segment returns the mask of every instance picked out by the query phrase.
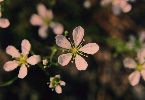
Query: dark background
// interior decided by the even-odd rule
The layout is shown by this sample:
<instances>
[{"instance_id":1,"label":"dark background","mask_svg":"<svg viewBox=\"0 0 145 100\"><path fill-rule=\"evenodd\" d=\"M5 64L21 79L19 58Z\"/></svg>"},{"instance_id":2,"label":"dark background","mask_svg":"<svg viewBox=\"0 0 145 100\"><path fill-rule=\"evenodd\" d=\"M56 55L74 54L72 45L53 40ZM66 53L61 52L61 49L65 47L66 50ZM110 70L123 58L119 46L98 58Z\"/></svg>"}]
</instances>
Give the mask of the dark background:
<instances>
[{"instance_id":1,"label":"dark background","mask_svg":"<svg viewBox=\"0 0 145 100\"><path fill-rule=\"evenodd\" d=\"M84 0L5 0L2 6L3 16L9 19L11 23L10 27L6 29L0 29L0 81L5 82L12 79L17 76L19 68L14 71L10 72L4 72L3 68L3 64L8 60L10 60L10 56L5 53L5 48L9 45L13 45L20 49L20 44L23 39L28 39L31 43L32 49L36 54L40 54L42 57L51 54L50 47L55 46L55 36L52 30L50 29L48 39L41 39L38 35L38 28L31 25L29 21L32 14L37 13L36 8L39 3L43 3L46 7L52 9L54 14L54 20L59 22L63 24L65 29L71 37L72 30L76 27L80 25L85 29L85 35L86 43L91 42L95 42L99 44L100 48L99 52L94 55L95 56L90 56L86 59L89 65L86 71L78 71L74 64L70 64L66 67L62 68L61 66L53 66L53 65L44 72L39 66L34 66L30 68L27 77L22 80L20 79L17 80L10 85L4 87L0 87L0 100L145 100L145 82L141 78L140 84L134 87L131 86L128 81L128 76L132 71L125 69L122 62L125 57L136 57L136 49L141 47L141 43L135 44L133 49L128 48L126 45L130 39L131 35L135 37L136 41L138 41L140 32L145 30L145 0L137 0L131 3L133 9L128 13L122 13L119 15L115 15L112 13L111 6L102 7L100 4L100 0L90 0L92 6L88 9L83 6ZM60 74L62 79L66 82L66 86L63 89L63 93L59 95L52 91L46 83L49 81L50 76L58 75L56 74ZM53 59L55 62L60 54L61 53L57 53Z\"/></svg>"}]
</instances>

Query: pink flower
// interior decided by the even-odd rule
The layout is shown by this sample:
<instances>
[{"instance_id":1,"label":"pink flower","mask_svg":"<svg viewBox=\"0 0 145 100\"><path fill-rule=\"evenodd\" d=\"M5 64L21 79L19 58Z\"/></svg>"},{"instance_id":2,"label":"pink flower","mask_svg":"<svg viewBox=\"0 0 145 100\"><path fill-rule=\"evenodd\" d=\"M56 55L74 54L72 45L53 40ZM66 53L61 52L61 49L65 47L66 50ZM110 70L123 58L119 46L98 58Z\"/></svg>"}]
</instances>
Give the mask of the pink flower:
<instances>
[{"instance_id":1,"label":"pink flower","mask_svg":"<svg viewBox=\"0 0 145 100\"><path fill-rule=\"evenodd\" d=\"M89 43L85 45L82 48L82 43L81 43L83 39L84 35L84 29L80 26L79 26L74 29L72 34L73 36L74 43L70 43L66 38L65 36L61 35L56 36L56 44L59 46L68 50L68 53L60 55L58 58L58 63L63 66L66 66L71 60L71 59L75 60L75 63L78 70L86 70L86 69L88 66L87 62L83 59L85 58L83 58L79 55L86 56L83 54L89 54L93 55L94 54L99 50L99 46L95 43Z\"/></svg>"},{"instance_id":2,"label":"pink flower","mask_svg":"<svg viewBox=\"0 0 145 100\"><path fill-rule=\"evenodd\" d=\"M4 65L4 70L7 71L11 71L15 69L19 66L20 66L20 68L19 72L18 77L22 79L23 78L27 75L27 69L29 66L30 65L34 65L40 62L40 58L41 59L39 55L34 55L30 57L28 57L31 47L31 45L28 40L24 39L21 44L21 48L22 52L21 54L14 46L11 46L11 45L6 48L6 53L12 56L13 59L14 57L14 60L6 62Z\"/></svg>"},{"instance_id":3,"label":"pink flower","mask_svg":"<svg viewBox=\"0 0 145 100\"><path fill-rule=\"evenodd\" d=\"M5 18L0 18L0 27L3 28L7 28L10 24L9 20Z\"/></svg>"},{"instance_id":4,"label":"pink flower","mask_svg":"<svg viewBox=\"0 0 145 100\"><path fill-rule=\"evenodd\" d=\"M0 3L4 1L5 0L0 0Z\"/></svg>"},{"instance_id":5,"label":"pink flower","mask_svg":"<svg viewBox=\"0 0 145 100\"><path fill-rule=\"evenodd\" d=\"M132 86L134 86L138 84L141 76L142 76L145 81L145 48L142 48L142 49L138 51L137 58L138 62L137 63L134 59L130 58L125 58L123 62L125 67L127 68L134 69L136 70L132 73L131 74L129 77L129 81Z\"/></svg>"},{"instance_id":6,"label":"pink flower","mask_svg":"<svg viewBox=\"0 0 145 100\"><path fill-rule=\"evenodd\" d=\"M62 87L60 86L65 86L66 83L60 79L60 75L55 75L54 77L50 77L50 81L49 88L52 88L53 91L55 88L56 93L61 94L62 92Z\"/></svg>"},{"instance_id":7,"label":"pink flower","mask_svg":"<svg viewBox=\"0 0 145 100\"><path fill-rule=\"evenodd\" d=\"M35 26L40 26L39 30L38 31L40 37L42 38L46 38L48 34L47 33L48 28L51 27L53 29L54 33L58 35L58 34L62 34L63 32L63 26L59 23L54 22L52 21L53 17L53 15L52 10L48 10L43 4L39 4L37 7L38 14L33 14L30 20L30 23Z\"/></svg>"},{"instance_id":8,"label":"pink flower","mask_svg":"<svg viewBox=\"0 0 145 100\"><path fill-rule=\"evenodd\" d=\"M121 11L125 13L129 13L127 12L131 11L132 7L128 2L130 0L102 0L101 3L102 6L105 6L111 4L112 6L113 13L117 15L121 13Z\"/></svg>"}]
</instances>

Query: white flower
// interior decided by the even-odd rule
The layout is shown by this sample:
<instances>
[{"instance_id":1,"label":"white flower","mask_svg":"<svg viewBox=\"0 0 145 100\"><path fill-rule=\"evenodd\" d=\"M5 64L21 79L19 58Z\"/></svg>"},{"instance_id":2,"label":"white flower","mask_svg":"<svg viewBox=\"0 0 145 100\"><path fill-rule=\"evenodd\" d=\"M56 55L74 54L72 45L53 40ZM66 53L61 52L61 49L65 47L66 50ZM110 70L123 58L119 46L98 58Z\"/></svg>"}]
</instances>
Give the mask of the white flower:
<instances>
[{"instance_id":1,"label":"white flower","mask_svg":"<svg viewBox=\"0 0 145 100\"><path fill-rule=\"evenodd\" d=\"M86 70L86 69L88 66L87 62L79 55L83 55L81 56L85 55L83 53L89 54L93 55L94 54L99 50L99 46L95 43L89 43L85 45L82 48L82 43L81 43L83 39L84 35L84 29L80 26L79 26L74 29L72 34L73 36L74 43L70 43L66 38L65 36L61 35L56 36L56 44L61 47L69 50L67 51L70 53L60 55L58 58L58 63L63 66L65 66L71 61L72 57L74 61L75 59L75 63L78 70Z\"/></svg>"},{"instance_id":2,"label":"white flower","mask_svg":"<svg viewBox=\"0 0 145 100\"><path fill-rule=\"evenodd\" d=\"M55 88L56 93L61 94L62 93L62 89L61 86L65 86L66 83L60 79L60 75L55 75L54 77L50 77L50 81L49 88L52 88L53 91Z\"/></svg>"},{"instance_id":3,"label":"white flower","mask_svg":"<svg viewBox=\"0 0 145 100\"><path fill-rule=\"evenodd\" d=\"M20 70L18 76L20 78L24 78L27 74L27 67L29 67L29 65L34 65L40 62L40 58L41 59L39 55L34 55L30 57L28 57L31 47L31 45L28 40L24 39L21 44L21 48L22 52L21 54L14 46L8 46L6 49L6 53L12 56L13 59L14 57L14 60L6 62L4 65L4 70L7 71L11 71L15 69L19 66L20 66Z\"/></svg>"}]
</instances>

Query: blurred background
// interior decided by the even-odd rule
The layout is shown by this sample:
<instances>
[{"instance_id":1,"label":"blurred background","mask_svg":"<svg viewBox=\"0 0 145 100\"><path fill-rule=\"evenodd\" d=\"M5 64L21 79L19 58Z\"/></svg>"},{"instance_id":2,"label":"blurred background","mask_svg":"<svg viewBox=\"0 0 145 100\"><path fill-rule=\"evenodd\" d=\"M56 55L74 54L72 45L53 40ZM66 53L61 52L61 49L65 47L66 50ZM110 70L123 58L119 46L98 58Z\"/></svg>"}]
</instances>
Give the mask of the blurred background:
<instances>
[{"instance_id":1,"label":"blurred background","mask_svg":"<svg viewBox=\"0 0 145 100\"><path fill-rule=\"evenodd\" d=\"M72 30L76 27L80 25L85 29L85 37L86 43L91 42L95 42L100 45L100 50L94 56L90 56L86 59L89 65L86 71L78 71L74 64L69 64L66 68L59 65L52 65L43 71L39 66L30 67L28 74L23 80L20 79L16 80L11 84L7 86L0 87L0 100L145 100L145 83L142 78L139 85L133 87L130 85L128 79L128 75L133 71L128 69L124 68L123 63L123 59L126 57L131 57L135 58L137 50L144 46L145 34L145 0L130 0L128 3L133 7L130 11L126 13L122 11L116 13L113 11L119 8L113 8L113 5L111 4L112 0L110 0L110 3L102 4L103 0L5 0L2 4L2 9L3 17L9 18L11 25L6 29L0 29L0 83L6 82L10 82L17 76L19 69L17 69L11 72L5 72L3 69L3 64L7 61L11 59L10 56L5 53L5 48L9 45L13 45L20 49L21 41L24 39L28 39L31 43L33 51L37 54L39 54L43 57L50 56L52 52L50 48L56 46L55 41L55 35L51 29L49 31L49 36L45 39L40 38L38 34L38 27L32 26L30 23L30 18L33 13L37 13L36 9L38 4L41 3L45 5L48 9L52 9L54 16L54 20L62 24L65 31L68 31L68 36L71 36ZM52 91L46 83L49 82L49 78L58 74L61 74L61 79L65 81L67 85L63 89L63 93L59 95ZM53 58L53 62L57 63L57 57L62 53L58 51Z\"/></svg>"}]
</instances>

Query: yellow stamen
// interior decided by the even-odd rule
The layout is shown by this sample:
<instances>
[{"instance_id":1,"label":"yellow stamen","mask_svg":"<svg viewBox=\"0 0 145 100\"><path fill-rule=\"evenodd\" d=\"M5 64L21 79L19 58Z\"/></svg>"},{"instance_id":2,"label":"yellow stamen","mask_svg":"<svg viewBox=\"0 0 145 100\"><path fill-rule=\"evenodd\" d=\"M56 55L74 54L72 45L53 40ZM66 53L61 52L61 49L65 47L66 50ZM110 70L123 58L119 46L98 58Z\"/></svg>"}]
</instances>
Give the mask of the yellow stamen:
<instances>
[{"instance_id":1,"label":"yellow stamen","mask_svg":"<svg viewBox=\"0 0 145 100\"><path fill-rule=\"evenodd\" d=\"M136 71L137 69L140 73L143 69L143 68L142 64L138 64L136 68Z\"/></svg>"},{"instance_id":2,"label":"yellow stamen","mask_svg":"<svg viewBox=\"0 0 145 100\"><path fill-rule=\"evenodd\" d=\"M27 57L28 59L27 55L21 55L18 59L19 64L23 65L21 64L27 64Z\"/></svg>"}]
</instances>

